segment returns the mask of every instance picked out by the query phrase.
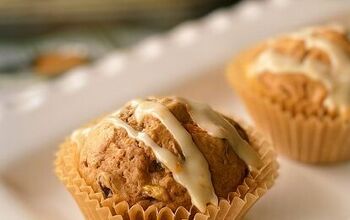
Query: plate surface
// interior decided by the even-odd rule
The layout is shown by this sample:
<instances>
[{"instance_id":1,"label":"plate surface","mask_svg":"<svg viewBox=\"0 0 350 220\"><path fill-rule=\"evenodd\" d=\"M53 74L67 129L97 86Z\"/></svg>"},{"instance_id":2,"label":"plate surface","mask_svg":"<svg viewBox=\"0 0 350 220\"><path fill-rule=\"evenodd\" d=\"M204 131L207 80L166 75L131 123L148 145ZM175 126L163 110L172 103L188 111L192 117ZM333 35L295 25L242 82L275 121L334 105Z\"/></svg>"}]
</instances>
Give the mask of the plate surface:
<instances>
[{"instance_id":1,"label":"plate surface","mask_svg":"<svg viewBox=\"0 0 350 220\"><path fill-rule=\"evenodd\" d=\"M349 203L350 187L350 163L327 167L319 167L302 164L290 161L284 158L279 158L280 166L280 175L275 185L248 213L246 219L260 219L264 220L279 219L288 219L292 220L303 219L317 219L321 220L332 219L350 219ZM48 219L57 220L62 219L71 220L82 219L80 212L67 192L54 176L52 163L57 143L51 145L19 160L11 166L11 171L5 174L5 179L10 188L21 201L28 206L26 207L36 219ZM241 105L225 81L222 72L218 70L187 82L177 88L161 92L160 95L177 94L201 101L205 101L225 113L231 115L239 115L247 118Z\"/></svg>"}]
</instances>

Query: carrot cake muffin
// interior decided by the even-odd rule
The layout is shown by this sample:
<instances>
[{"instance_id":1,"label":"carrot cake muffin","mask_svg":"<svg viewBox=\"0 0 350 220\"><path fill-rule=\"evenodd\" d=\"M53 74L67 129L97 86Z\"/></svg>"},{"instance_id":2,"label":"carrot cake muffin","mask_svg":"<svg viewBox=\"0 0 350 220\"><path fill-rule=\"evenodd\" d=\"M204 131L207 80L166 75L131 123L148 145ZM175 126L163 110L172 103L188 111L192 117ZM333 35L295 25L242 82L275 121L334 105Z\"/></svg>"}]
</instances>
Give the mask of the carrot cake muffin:
<instances>
[{"instance_id":1,"label":"carrot cake muffin","mask_svg":"<svg viewBox=\"0 0 350 220\"><path fill-rule=\"evenodd\" d=\"M275 146L280 152L289 157L301 161L315 163L340 161L350 159L350 136L348 135L350 127L350 43L348 30L339 25L323 25L325 26L308 27L292 33L282 35L264 42L241 53L234 60L230 65L227 73L229 80L243 100L258 128L269 135Z\"/></svg>"},{"instance_id":2,"label":"carrot cake muffin","mask_svg":"<svg viewBox=\"0 0 350 220\"><path fill-rule=\"evenodd\" d=\"M272 149L251 131L243 129L237 122L213 110L208 106L176 97L166 97L164 98L150 98L131 101L118 111L101 118L74 132L61 146L56 163L56 173L71 192L87 219L102 219L120 217L127 219L138 216L148 220L160 215L165 219L216 217L216 219L232 219L241 217L254 202L271 186L276 174L276 164Z\"/></svg>"}]
</instances>

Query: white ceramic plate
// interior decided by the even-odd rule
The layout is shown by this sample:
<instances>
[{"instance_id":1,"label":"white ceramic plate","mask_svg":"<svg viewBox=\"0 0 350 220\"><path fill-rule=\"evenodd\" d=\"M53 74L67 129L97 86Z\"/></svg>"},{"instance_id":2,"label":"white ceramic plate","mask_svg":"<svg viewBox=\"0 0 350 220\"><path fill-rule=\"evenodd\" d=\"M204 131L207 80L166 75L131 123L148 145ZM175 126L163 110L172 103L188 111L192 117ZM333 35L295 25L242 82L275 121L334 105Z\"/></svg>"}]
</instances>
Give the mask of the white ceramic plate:
<instances>
[{"instance_id":1,"label":"white ceramic plate","mask_svg":"<svg viewBox=\"0 0 350 220\"><path fill-rule=\"evenodd\" d=\"M203 101L228 114L234 114L247 118L243 109L224 79L223 68L228 59L241 48L248 44L276 33L292 29L305 24L315 23L347 13L350 9L350 1L312 1L273 0L273 1L245 2L231 9L216 12L199 21L184 24L163 36L155 36L126 51L117 51L93 65L76 69L57 82L35 86L5 100L0 100L0 169L2 180L0 187L0 219L80 219L81 215L73 201L53 173L54 153L59 142L75 128L102 113L113 110L131 98L142 96L175 94ZM256 204L248 214L246 219L350 219L349 199L350 163L331 167L317 167L300 164L281 158L280 176L274 188Z\"/></svg>"}]
</instances>

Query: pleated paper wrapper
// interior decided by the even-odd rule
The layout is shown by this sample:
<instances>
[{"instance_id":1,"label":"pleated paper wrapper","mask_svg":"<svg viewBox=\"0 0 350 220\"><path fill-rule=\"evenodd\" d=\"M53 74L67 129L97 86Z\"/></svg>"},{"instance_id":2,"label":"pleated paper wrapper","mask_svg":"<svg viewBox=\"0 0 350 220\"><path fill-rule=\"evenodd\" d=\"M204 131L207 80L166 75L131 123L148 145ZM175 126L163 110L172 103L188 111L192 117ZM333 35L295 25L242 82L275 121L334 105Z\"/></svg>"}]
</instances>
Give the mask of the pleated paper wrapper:
<instances>
[{"instance_id":1,"label":"pleated paper wrapper","mask_svg":"<svg viewBox=\"0 0 350 220\"><path fill-rule=\"evenodd\" d=\"M245 105L256 126L271 142L278 152L292 159L308 163L331 163L345 161L350 159L350 123L344 119L340 118L333 119L326 116L322 118L319 116L307 116L301 113L296 113L292 114L288 109L283 109L278 103L274 102L262 94L251 88L244 77L244 72L241 65L246 62L238 57L229 67L227 71L227 75L230 82Z\"/></svg>"},{"instance_id":2,"label":"pleated paper wrapper","mask_svg":"<svg viewBox=\"0 0 350 220\"><path fill-rule=\"evenodd\" d=\"M202 213L191 214L191 210L187 210L183 207L179 207L175 212L166 207L158 209L154 206L150 206L146 210L137 204L130 206L126 201L115 204L109 199L105 199L101 192L95 192L85 181L81 176L78 170L78 156L76 146L68 140L60 146L55 163L55 168L56 174L66 187L74 198L86 219L93 220L118 219L135 220L178 220L182 219L209 220L236 219L241 219L256 201L265 194L268 189L272 186L277 175L278 166L275 152L269 143L264 140L261 136L250 128L246 129L250 141L261 157L264 164L260 170L251 171L236 191L229 194L227 199L221 199L218 206L208 205L206 212Z\"/></svg>"}]
</instances>

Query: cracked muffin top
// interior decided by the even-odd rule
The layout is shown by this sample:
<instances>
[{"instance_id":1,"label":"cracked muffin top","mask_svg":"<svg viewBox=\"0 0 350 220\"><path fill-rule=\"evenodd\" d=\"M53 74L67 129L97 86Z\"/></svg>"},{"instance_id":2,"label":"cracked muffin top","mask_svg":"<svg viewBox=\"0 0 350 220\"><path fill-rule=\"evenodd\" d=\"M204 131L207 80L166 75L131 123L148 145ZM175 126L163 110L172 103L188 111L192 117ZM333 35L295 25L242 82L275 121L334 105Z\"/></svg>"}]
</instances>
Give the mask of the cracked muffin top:
<instances>
[{"instance_id":1,"label":"cracked muffin top","mask_svg":"<svg viewBox=\"0 0 350 220\"><path fill-rule=\"evenodd\" d=\"M78 154L78 171L95 192L101 192L105 198L109 198L116 202L127 201L131 206L137 203L146 208L153 204L159 208L166 206L174 210L179 206L204 212L208 204L218 205L218 198L226 198L230 192L234 192L248 174L250 170L261 166L261 162L257 153L252 147L246 133L235 121L220 114L206 105L193 102L177 97L165 97L131 101L118 111L104 117L73 133L70 139L71 143L76 146Z\"/></svg>"},{"instance_id":2,"label":"cracked muffin top","mask_svg":"<svg viewBox=\"0 0 350 220\"><path fill-rule=\"evenodd\" d=\"M315 115L319 116L328 115L333 117L342 116L349 118L350 114L349 108L350 100L350 41L348 31L343 27L339 25L324 25L326 26L309 27L293 33L285 34L275 38L266 41L254 48L247 51L242 61L245 76L255 89L256 88L265 96L276 102L281 103L283 107L288 109L296 113L303 113L306 115Z\"/></svg>"}]
</instances>

